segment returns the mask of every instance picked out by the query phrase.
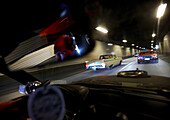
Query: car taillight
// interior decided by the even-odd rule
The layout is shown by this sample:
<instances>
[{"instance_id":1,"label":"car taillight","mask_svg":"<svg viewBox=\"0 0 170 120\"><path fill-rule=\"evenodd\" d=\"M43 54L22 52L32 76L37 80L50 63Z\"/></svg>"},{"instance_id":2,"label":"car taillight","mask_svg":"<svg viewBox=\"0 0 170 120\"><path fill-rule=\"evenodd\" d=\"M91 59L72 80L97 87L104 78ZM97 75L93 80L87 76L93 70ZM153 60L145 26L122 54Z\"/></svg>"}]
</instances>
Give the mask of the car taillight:
<instances>
[{"instance_id":1,"label":"car taillight","mask_svg":"<svg viewBox=\"0 0 170 120\"><path fill-rule=\"evenodd\" d=\"M86 62L86 67L88 67L88 64Z\"/></svg>"},{"instance_id":2,"label":"car taillight","mask_svg":"<svg viewBox=\"0 0 170 120\"><path fill-rule=\"evenodd\" d=\"M138 59L143 59L143 57L139 56Z\"/></svg>"},{"instance_id":3,"label":"car taillight","mask_svg":"<svg viewBox=\"0 0 170 120\"><path fill-rule=\"evenodd\" d=\"M102 67L105 67L105 62L102 62L101 66L102 64Z\"/></svg>"},{"instance_id":4,"label":"car taillight","mask_svg":"<svg viewBox=\"0 0 170 120\"><path fill-rule=\"evenodd\" d=\"M157 55L152 55L152 58L157 58Z\"/></svg>"}]
</instances>

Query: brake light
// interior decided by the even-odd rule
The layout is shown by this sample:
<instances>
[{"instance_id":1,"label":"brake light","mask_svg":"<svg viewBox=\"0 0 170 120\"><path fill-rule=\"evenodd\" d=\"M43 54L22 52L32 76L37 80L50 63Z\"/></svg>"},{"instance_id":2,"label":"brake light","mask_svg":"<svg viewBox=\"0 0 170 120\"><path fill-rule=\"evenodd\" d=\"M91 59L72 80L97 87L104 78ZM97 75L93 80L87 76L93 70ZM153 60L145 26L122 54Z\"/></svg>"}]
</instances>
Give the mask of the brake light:
<instances>
[{"instance_id":1,"label":"brake light","mask_svg":"<svg viewBox=\"0 0 170 120\"><path fill-rule=\"evenodd\" d=\"M86 67L88 67L88 64L86 64Z\"/></svg>"},{"instance_id":2,"label":"brake light","mask_svg":"<svg viewBox=\"0 0 170 120\"><path fill-rule=\"evenodd\" d=\"M139 56L138 59L143 59L143 57L141 56Z\"/></svg>"},{"instance_id":3,"label":"brake light","mask_svg":"<svg viewBox=\"0 0 170 120\"><path fill-rule=\"evenodd\" d=\"M157 58L157 55L152 55L152 58Z\"/></svg>"}]
</instances>

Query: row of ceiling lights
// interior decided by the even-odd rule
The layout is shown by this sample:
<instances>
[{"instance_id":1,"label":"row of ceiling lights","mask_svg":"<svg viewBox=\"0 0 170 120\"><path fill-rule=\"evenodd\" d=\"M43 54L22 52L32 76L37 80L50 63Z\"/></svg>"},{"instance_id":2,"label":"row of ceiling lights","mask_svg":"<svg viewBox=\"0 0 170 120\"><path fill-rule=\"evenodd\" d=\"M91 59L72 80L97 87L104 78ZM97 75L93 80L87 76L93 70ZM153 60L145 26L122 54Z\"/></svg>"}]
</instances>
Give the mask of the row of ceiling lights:
<instances>
[{"instance_id":1,"label":"row of ceiling lights","mask_svg":"<svg viewBox=\"0 0 170 120\"><path fill-rule=\"evenodd\" d=\"M100 26L95 28L97 29L95 30L97 30L103 33L107 33L108 31L108 30ZM127 43L127 40L123 39L125 40L122 40L123 43ZM108 46L112 46L113 44L112 43L108 43ZM141 48L143 47L136 46L136 48L142 49ZM131 44L131 46L135 46L135 44ZM143 49L145 49L144 47Z\"/></svg>"},{"instance_id":2,"label":"row of ceiling lights","mask_svg":"<svg viewBox=\"0 0 170 120\"><path fill-rule=\"evenodd\" d=\"M152 35L153 40L151 42L151 50L156 49L158 49L159 48L158 41L155 41L156 42L155 45L155 49L153 44L154 42L154 38L157 36L158 36L159 32L158 34L159 29L159 25L160 19L164 14L167 6L167 3L165 3L163 4L161 0L161 4L158 6L156 18L158 18L157 31L157 35L153 32Z\"/></svg>"},{"instance_id":3,"label":"row of ceiling lights","mask_svg":"<svg viewBox=\"0 0 170 120\"><path fill-rule=\"evenodd\" d=\"M166 3L164 4L160 4L160 6L158 8L157 12L157 16L155 16L159 19L162 17L165 11L167 4ZM100 27L96 27L96 31L97 30L104 33L108 33L108 30L104 28L99 26ZM153 46L154 40L152 40L151 43L151 48L153 51L154 47ZM152 38L154 38L156 35L154 32L152 35ZM127 40L122 40L123 43L127 43ZM109 47L110 46L114 45L112 43L108 43ZM141 48L142 47L137 46L135 47L140 49L141 49ZM157 44L155 48L158 49L159 47ZM131 44L131 46L135 46L135 44ZM146 48L142 48L143 49L144 49Z\"/></svg>"},{"instance_id":4,"label":"row of ceiling lights","mask_svg":"<svg viewBox=\"0 0 170 120\"><path fill-rule=\"evenodd\" d=\"M143 47L136 46L137 49L145 49L145 47L141 48ZM111 46L113 45L113 43L109 43L106 45ZM131 44L131 46L135 46L135 44ZM123 48L124 48L124 46L120 46Z\"/></svg>"}]
</instances>

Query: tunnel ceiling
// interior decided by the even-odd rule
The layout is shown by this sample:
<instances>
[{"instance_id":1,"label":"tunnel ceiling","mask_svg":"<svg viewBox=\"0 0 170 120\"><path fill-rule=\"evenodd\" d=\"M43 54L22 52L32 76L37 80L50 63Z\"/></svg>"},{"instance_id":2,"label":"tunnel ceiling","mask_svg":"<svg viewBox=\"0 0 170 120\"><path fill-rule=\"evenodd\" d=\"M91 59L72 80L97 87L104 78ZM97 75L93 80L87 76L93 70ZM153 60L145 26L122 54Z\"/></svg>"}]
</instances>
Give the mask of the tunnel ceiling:
<instances>
[{"instance_id":1,"label":"tunnel ceiling","mask_svg":"<svg viewBox=\"0 0 170 120\"><path fill-rule=\"evenodd\" d=\"M17 1L10 2L10 5L7 0L5 6L2 16L3 20L2 24L4 24L2 28L3 32L1 37L6 39L1 41L0 48L0 55L5 53L6 54L11 52L19 43L32 37L36 32L35 31L44 29L58 19L58 15L60 15L58 5L60 3L65 3L69 5L72 11L78 20L85 22L82 24L76 24L80 26L80 27L85 26L92 29L92 38L94 35L94 38L106 42L112 42L116 44L131 46L132 43L142 47L150 48L150 42L152 38L153 29L156 33L157 20L156 16L157 8L160 4L160 0L59 0L51 2L52 1L40 2L31 1L23 2ZM159 33L160 38L164 36L170 29L170 0L163 0L168 4L166 11L164 15L161 19ZM103 35L95 29L98 26L102 26L108 29L107 35ZM90 19L91 24L90 28L88 25L88 20L83 18L84 9ZM128 41L126 44L121 43L124 38ZM86 14L84 18L87 18Z\"/></svg>"},{"instance_id":2,"label":"tunnel ceiling","mask_svg":"<svg viewBox=\"0 0 170 120\"><path fill-rule=\"evenodd\" d=\"M96 30L94 28L98 26L102 26L108 29L107 39L97 38L100 40L108 42L109 41L115 43L122 44L121 40L126 39L128 42L125 44L129 46L133 43L139 46L143 47L150 48L150 41L152 40L152 36L151 36L154 30L156 32L157 25L157 21L156 14L158 5L159 7L160 1L158 0L90 0L86 2L86 10L89 16L92 23L93 28L94 32ZM164 35L169 30L170 26L169 22L170 20L170 14L169 7L168 5L166 10L166 11L164 15L161 19L159 34L160 37ZM96 32L92 33L95 34L100 34L102 33ZM168 0L167 1L163 1L165 2L169 4Z\"/></svg>"}]
</instances>

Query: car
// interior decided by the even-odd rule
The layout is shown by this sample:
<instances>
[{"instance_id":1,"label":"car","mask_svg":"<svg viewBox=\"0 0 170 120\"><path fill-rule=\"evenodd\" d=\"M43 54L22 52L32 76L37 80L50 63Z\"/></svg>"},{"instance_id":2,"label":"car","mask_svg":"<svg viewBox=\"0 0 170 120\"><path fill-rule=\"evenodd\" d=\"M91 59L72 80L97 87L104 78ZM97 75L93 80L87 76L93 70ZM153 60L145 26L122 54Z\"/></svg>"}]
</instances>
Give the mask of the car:
<instances>
[{"instance_id":1,"label":"car","mask_svg":"<svg viewBox=\"0 0 170 120\"><path fill-rule=\"evenodd\" d=\"M154 51L149 50L147 51L141 51L138 56L137 59L138 64L143 63L152 63L150 62L154 63L158 63L158 56L156 52Z\"/></svg>"},{"instance_id":2,"label":"car","mask_svg":"<svg viewBox=\"0 0 170 120\"><path fill-rule=\"evenodd\" d=\"M92 61L86 62L86 69L91 69L95 70L100 69L106 69L104 68L110 69L115 66L117 65L121 65L122 61L122 58L120 57L118 57L114 54L102 54L104 55L100 55L99 60Z\"/></svg>"}]
</instances>

